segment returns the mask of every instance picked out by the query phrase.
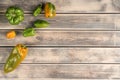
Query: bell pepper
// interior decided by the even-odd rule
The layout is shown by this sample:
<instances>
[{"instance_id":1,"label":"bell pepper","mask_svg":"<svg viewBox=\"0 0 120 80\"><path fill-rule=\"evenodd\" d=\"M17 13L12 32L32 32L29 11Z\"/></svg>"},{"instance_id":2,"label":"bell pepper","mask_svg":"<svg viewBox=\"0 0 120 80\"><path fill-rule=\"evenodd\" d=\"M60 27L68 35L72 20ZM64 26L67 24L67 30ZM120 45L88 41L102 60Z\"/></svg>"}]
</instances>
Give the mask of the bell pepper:
<instances>
[{"instance_id":1,"label":"bell pepper","mask_svg":"<svg viewBox=\"0 0 120 80\"><path fill-rule=\"evenodd\" d=\"M33 28L26 28L25 30L24 28L23 35L25 37L33 36L37 33L35 33L35 29Z\"/></svg>"},{"instance_id":2,"label":"bell pepper","mask_svg":"<svg viewBox=\"0 0 120 80\"><path fill-rule=\"evenodd\" d=\"M50 25L49 24L47 21L43 20L37 20L34 22L34 26L37 28L44 28Z\"/></svg>"},{"instance_id":3,"label":"bell pepper","mask_svg":"<svg viewBox=\"0 0 120 80\"><path fill-rule=\"evenodd\" d=\"M16 37L16 33L13 29L12 31L7 32L6 36L8 39L12 39Z\"/></svg>"},{"instance_id":4,"label":"bell pepper","mask_svg":"<svg viewBox=\"0 0 120 80\"><path fill-rule=\"evenodd\" d=\"M56 16L56 9L54 5L55 4L53 4L49 2L48 1L45 5L45 9L44 7L45 13L45 17L47 17L47 18Z\"/></svg>"},{"instance_id":5,"label":"bell pepper","mask_svg":"<svg viewBox=\"0 0 120 80\"><path fill-rule=\"evenodd\" d=\"M37 7L33 12L33 16L37 16L41 13L42 9L42 5L41 4L38 6Z\"/></svg>"},{"instance_id":6,"label":"bell pepper","mask_svg":"<svg viewBox=\"0 0 120 80\"><path fill-rule=\"evenodd\" d=\"M26 46L22 44L19 44L15 46L12 51L6 62L4 66L4 72L7 73L11 72L12 71L17 68L24 59L26 56L28 52L28 50Z\"/></svg>"},{"instance_id":7,"label":"bell pepper","mask_svg":"<svg viewBox=\"0 0 120 80\"><path fill-rule=\"evenodd\" d=\"M9 23L13 25L17 25L24 20L24 14L23 10L15 6L12 6L8 8L5 15L6 15L7 20L8 18Z\"/></svg>"}]
</instances>

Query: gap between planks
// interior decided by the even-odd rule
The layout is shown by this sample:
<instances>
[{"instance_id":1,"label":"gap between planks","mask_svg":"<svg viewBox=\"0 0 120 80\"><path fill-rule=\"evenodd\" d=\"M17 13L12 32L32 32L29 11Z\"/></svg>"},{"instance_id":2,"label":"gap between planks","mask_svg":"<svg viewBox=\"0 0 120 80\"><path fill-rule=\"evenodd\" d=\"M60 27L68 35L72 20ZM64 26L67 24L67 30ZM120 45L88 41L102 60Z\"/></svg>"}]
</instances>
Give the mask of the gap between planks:
<instances>
[{"instance_id":1,"label":"gap between planks","mask_svg":"<svg viewBox=\"0 0 120 80\"><path fill-rule=\"evenodd\" d=\"M29 48L29 51L27 56L25 60L24 62L23 60L23 64L120 64L120 59L119 61L120 53L119 55L120 49L120 48ZM1 46L0 51L1 52L3 52L0 55L0 63L3 64L4 64L12 49L13 48L2 48Z\"/></svg>"},{"instance_id":2,"label":"gap between planks","mask_svg":"<svg viewBox=\"0 0 120 80\"><path fill-rule=\"evenodd\" d=\"M120 1L118 0L91 0L91 2L90 2L87 0L62 0L58 1L54 0L49 0L49 2L52 2L56 6L58 14L59 13L120 13L120 9L119 11L120 6L119 5ZM1 12L3 12L7 9L6 8L12 5L16 5L20 7L24 10L28 12L30 12L34 10L34 6L36 6L42 2L43 3L48 2L47 0L43 0L45 1L41 0L30 1L26 0L25 1L23 0L24 1L9 0L10 1L6 0L2 0L1 2L0 9L1 7ZM29 5L28 3L29 1Z\"/></svg>"},{"instance_id":3,"label":"gap between planks","mask_svg":"<svg viewBox=\"0 0 120 80\"><path fill-rule=\"evenodd\" d=\"M13 45L13 46L17 43L22 43L27 45L28 46L119 46L120 42L119 44L119 32L111 32L99 31L101 32L97 31L93 32L77 31L40 31L36 31L36 35L32 37L25 38L21 33L21 31L16 32L19 33L19 36L16 36L20 38L16 38L12 40L7 40L5 36L5 32L6 34L7 30L1 30L0 35L1 33L1 39L0 37L1 42L1 46L9 46ZM117 39L114 38L117 37Z\"/></svg>"},{"instance_id":4,"label":"gap between planks","mask_svg":"<svg viewBox=\"0 0 120 80\"><path fill-rule=\"evenodd\" d=\"M27 77L32 78L51 78L58 79L56 78L63 79L82 79L80 78L89 79L109 79L118 78L116 79L120 78L120 65L116 64L117 65L107 65L109 64L103 65L104 64L100 65L94 64L95 65L91 64L80 64L76 65L70 64L57 64L53 65L49 64L31 64L33 65L29 64L21 64L20 67L19 67L14 71L10 73L5 75L4 75L1 69L0 75L1 78L16 78L14 77L21 78L29 78ZM2 70L2 66L4 65L0 65L0 67ZM26 75L23 74L23 75L20 73L26 73Z\"/></svg>"},{"instance_id":5,"label":"gap between planks","mask_svg":"<svg viewBox=\"0 0 120 80\"><path fill-rule=\"evenodd\" d=\"M33 46L27 45L28 48L39 48L44 49L57 48L63 49L68 48L70 49L75 48L99 48L97 49L102 48L104 48L102 49L107 48L116 48L116 49L120 48L120 46ZM10 45L8 46L0 46L0 48L12 48L16 45L12 46L14 45Z\"/></svg>"},{"instance_id":6,"label":"gap between planks","mask_svg":"<svg viewBox=\"0 0 120 80\"><path fill-rule=\"evenodd\" d=\"M27 15L26 14L25 19L21 24L13 26L14 25L10 25L5 17L6 16L1 15L0 18L1 16L0 24L0 26L1 24L0 29L24 29L24 28L33 26L33 22L38 19L43 19L49 22L50 23L49 27L42 29L40 30L53 30L51 29L56 30L84 30L82 31L87 30L107 30L105 31L110 30L119 30L119 17L120 15L103 15L93 14L89 15L85 14L76 14L78 15L72 14L60 14L58 15L54 18L49 19L48 17L48 19L43 16L44 15L39 15L38 17L34 17L31 15ZM117 29L115 28L117 25Z\"/></svg>"}]
</instances>

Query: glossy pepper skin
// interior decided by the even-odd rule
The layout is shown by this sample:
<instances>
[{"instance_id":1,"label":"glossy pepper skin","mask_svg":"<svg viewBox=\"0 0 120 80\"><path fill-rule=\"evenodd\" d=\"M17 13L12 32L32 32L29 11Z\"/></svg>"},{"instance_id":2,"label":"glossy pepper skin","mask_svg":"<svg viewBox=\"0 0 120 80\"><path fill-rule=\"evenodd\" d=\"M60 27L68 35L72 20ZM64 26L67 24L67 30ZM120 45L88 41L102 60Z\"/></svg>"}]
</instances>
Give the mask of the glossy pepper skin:
<instances>
[{"instance_id":1,"label":"glossy pepper skin","mask_svg":"<svg viewBox=\"0 0 120 80\"><path fill-rule=\"evenodd\" d=\"M55 5L49 2L48 1L45 5L45 9L44 7L45 13L45 17L50 18L56 16L56 10Z\"/></svg>"},{"instance_id":2,"label":"glossy pepper skin","mask_svg":"<svg viewBox=\"0 0 120 80\"><path fill-rule=\"evenodd\" d=\"M11 72L12 71L17 68L19 64L23 61L26 56L28 52L28 50L26 46L22 44L19 44L15 46L12 51L6 62L4 66L4 72L7 73Z\"/></svg>"},{"instance_id":3,"label":"glossy pepper skin","mask_svg":"<svg viewBox=\"0 0 120 80\"><path fill-rule=\"evenodd\" d=\"M35 16L35 17L39 15L41 13L42 9L42 4L40 4L40 5L36 7L36 8L33 12L33 16Z\"/></svg>"},{"instance_id":4,"label":"glossy pepper skin","mask_svg":"<svg viewBox=\"0 0 120 80\"><path fill-rule=\"evenodd\" d=\"M26 28L25 30L24 28L23 35L25 37L34 36L36 33L34 28Z\"/></svg>"},{"instance_id":5,"label":"glossy pepper skin","mask_svg":"<svg viewBox=\"0 0 120 80\"><path fill-rule=\"evenodd\" d=\"M36 20L34 23L35 28L45 28L49 26L49 23L47 21L43 20Z\"/></svg>"},{"instance_id":6,"label":"glossy pepper skin","mask_svg":"<svg viewBox=\"0 0 120 80\"><path fill-rule=\"evenodd\" d=\"M5 14L6 18L8 19L9 23L13 25L17 25L24 20L24 14L23 10L15 6L12 6L8 8Z\"/></svg>"}]
</instances>

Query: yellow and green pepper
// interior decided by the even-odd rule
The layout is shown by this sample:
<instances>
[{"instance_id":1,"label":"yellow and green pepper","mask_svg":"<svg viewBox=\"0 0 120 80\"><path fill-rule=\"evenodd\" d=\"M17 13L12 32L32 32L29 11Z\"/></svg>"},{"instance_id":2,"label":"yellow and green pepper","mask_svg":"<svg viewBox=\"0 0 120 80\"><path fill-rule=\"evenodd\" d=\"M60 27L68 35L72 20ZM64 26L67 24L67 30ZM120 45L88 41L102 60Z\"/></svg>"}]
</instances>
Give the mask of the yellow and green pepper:
<instances>
[{"instance_id":1,"label":"yellow and green pepper","mask_svg":"<svg viewBox=\"0 0 120 80\"><path fill-rule=\"evenodd\" d=\"M15 6L11 6L13 7L9 7L6 12L6 15L5 13L7 20L8 18L9 23L13 25L17 25L18 24L24 20L24 14L23 10Z\"/></svg>"},{"instance_id":2,"label":"yellow and green pepper","mask_svg":"<svg viewBox=\"0 0 120 80\"><path fill-rule=\"evenodd\" d=\"M4 66L4 72L7 73L11 72L12 71L17 68L19 64L23 61L26 56L28 52L28 50L26 46L22 44L19 44L15 46L12 51L6 62Z\"/></svg>"},{"instance_id":3,"label":"yellow and green pepper","mask_svg":"<svg viewBox=\"0 0 120 80\"><path fill-rule=\"evenodd\" d=\"M56 9L54 5L55 4L53 4L49 2L48 1L45 5L45 9L44 7L45 13L45 17L47 17L47 18L56 16Z\"/></svg>"}]
</instances>

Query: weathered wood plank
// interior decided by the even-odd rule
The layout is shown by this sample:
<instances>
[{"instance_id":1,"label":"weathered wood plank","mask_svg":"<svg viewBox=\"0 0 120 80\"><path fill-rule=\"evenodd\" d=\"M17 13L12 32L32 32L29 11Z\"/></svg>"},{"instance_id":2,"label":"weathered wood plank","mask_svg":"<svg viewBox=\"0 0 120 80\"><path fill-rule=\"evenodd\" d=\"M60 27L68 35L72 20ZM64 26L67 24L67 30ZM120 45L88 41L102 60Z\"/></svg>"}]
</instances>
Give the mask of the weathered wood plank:
<instances>
[{"instance_id":1,"label":"weathered wood plank","mask_svg":"<svg viewBox=\"0 0 120 80\"><path fill-rule=\"evenodd\" d=\"M0 0L0 12L5 12L8 7L12 5L10 5L10 0Z\"/></svg>"},{"instance_id":2,"label":"weathered wood plank","mask_svg":"<svg viewBox=\"0 0 120 80\"><path fill-rule=\"evenodd\" d=\"M5 79L10 80L41 80L39 79L44 80L69 80L67 79L62 79L56 78L58 79L54 78L0 78L0 80L7 80ZM71 80L84 80L82 79L68 79ZM86 80L94 80L92 79L83 79ZM114 80L119 80L119 78L117 79L111 79ZM109 80L107 79L99 79L102 80ZM93 79L96 80L100 80L98 79Z\"/></svg>"},{"instance_id":3,"label":"weathered wood plank","mask_svg":"<svg viewBox=\"0 0 120 80\"><path fill-rule=\"evenodd\" d=\"M92 1L86 0L49 0L49 2L51 2L55 4L57 9L57 13L116 13L120 12L120 4L119 6L120 1L118 0L90 0ZM36 6L42 2L48 2L48 0L1 0L2 2L0 6L0 12L4 12L8 6L15 5L19 6L25 10L27 12L31 12L35 7ZM7 5L4 5L5 4Z\"/></svg>"},{"instance_id":4,"label":"weathered wood plank","mask_svg":"<svg viewBox=\"0 0 120 80\"><path fill-rule=\"evenodd\" d=\"M31 27L34 21L38 19L42 19L48 21L50 24L51 25L47 28L43 28L46 29L75 29L79 30L77 29L82 30L116 30L115 25L118 23L114 22L120 18L120 15L106 14L89 14L91 15L85 14L57 14L57 16L55 18L47 19L42 15L38 16L39 17L34 17L31 15L25 15L25 19L21 24L14 26L15 25L10 25L4 15L0 15L1 19L0 17L0 29L23 29L27 27Z\"/></svg>"},{"instance_id":5,"label":"weathered wood plank","mask_svg":"<svg viewBox=\"0 0 120 80\"><path fill-rule=\"evenodd\" d=\"M23 60L23 63L61 63L59 64L64 63L64 64L67 63L73 63L71 64L76 63L120 63L120 48L64 48L66 47L61 48L57 47L59 48L29 48L29 51L27 56L24 62ZM12 49L13 48L4 48L0 47L0 63L5 63Z\"/></svg>"},{"instance_id":6,"label":"weathered wood plank","mask_svg":"<svg viewBox=\"0 0 120 80\"><path fill-rule=\"evenodd\" d=\"M115 15L113 16L117 18L114 19L114 25L115 23L116 30L120 30L120 15L113 14Z\"/></svg>"},{"instance_id":7,"label":"weathered wood plank","mask_svg":"<svg viewBox=\"0 0 120 80\"><path fill-rule=\"evenodd\" d=\"M0 30L0 37L1 35L0 40L0 46L13 46L19 43L22 43L27 45L28 46L114 46L114 40L115 32L107 31L108 32L104 31L88 31L90 32L86 31L46 31L38 30L35 32L37 32L35 36L31 37L27 37L27 38L22 36L22 31L18 30L17 33L18 33L16 38L12 40L10 40L6 39L6 35L5 37L6 32L10 31L8 30Z\"/></svg>"},{"instance_id":8,"label":"weathered wood plank","mask_svg":"<svg viewBox=\"0 0 120 80\"><path fill-rule=\"evenodd\" d=\"M0 78L45 78L62 79L105 79L120 78L120 65L118 64L113 64L115 65L109 64L98 64L100 65L96 64L73 64L75 65L71 64L22 64L14 71L8 74L5 74L2 72L3 64L0 64Z\"/></svg>"},{"instance_id":9,"label":"weathered wood plank","mask_svg":"<svg viewBox=\"0 0 120 80\"><path fill-rule=\"evenodd\" d=\"M120 32L118 31L116 31L115 42L116 47L117 46L120 46Z\"/></svg>"},{"instance_id":10,"label":"weathered wood plank","mask_svg":"<svg viewBox=\"0 0 120 80\"><path fill-rule=\"evenodd\" d=\"M62 79L56 78L58 79L54 78L0 78L2 80L7 80L5 79L10 80L41 80L39 79L46 80L69 80L67 79ZM71 80L83 80L82 78L80 79L68 79ZM114 78L116 79L111 79L114 80L119 80L119 78ZM85 80L94 80L92 79L84 79ZM107 80L109 79L99 79L101 80ZM100 80L98 79L94 79L95 80Z\"/></svg>"}]
</instances>

